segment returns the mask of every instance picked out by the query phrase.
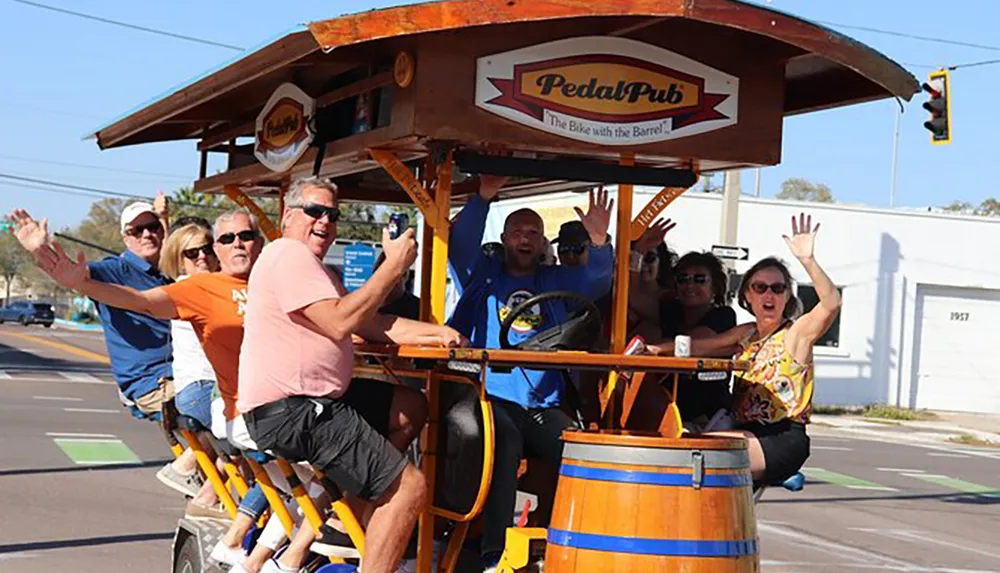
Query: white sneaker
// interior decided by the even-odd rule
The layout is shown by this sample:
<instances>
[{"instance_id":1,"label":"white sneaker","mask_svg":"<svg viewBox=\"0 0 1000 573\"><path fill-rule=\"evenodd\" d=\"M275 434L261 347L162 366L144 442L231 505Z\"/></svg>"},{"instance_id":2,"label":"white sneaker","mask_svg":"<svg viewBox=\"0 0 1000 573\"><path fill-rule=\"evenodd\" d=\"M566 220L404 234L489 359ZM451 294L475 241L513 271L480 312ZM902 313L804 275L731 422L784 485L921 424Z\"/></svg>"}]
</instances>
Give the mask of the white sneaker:
<instances>
[{"instance_id":1,"label":"white sneaker","mask_svg":"<svg viewBox=\"0 0 1000 573\"><path fill-rule=\"evenodd\" d=\"M213 548L210 554L209 559L221 565L225 565L234 568L238 566L242 569L242 565L247 558L247 554L243 551L241 547L233 548L227 546L221 539Z\"/></svg>"},{"instance_id":2,"label":"white sneaker","mask_svg":"<svg viewBox=\"0 0 1000 573\"><path fill-rule=\"evenodd\" d=\"M261 569L261 573L300 573L305 571L305 569L301 569L297 572L295 572L288 570L283 567L279 566L276 560L272 559L268 559L265 563Z\"/></svg>"}]
</instances>

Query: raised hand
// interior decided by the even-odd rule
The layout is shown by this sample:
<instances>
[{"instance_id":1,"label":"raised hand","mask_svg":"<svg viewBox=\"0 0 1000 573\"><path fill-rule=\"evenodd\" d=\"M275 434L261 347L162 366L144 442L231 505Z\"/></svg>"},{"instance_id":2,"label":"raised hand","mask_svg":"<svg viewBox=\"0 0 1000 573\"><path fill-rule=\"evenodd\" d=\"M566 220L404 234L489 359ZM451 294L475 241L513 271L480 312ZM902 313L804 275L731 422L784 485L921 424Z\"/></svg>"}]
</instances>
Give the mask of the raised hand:
<instances>
[{"instance_id":1,"label":"raised hand","mask_svg":"<svg viewBox=\"0 0 1000 573\"><path fill-rule=\"evenodd\" d=\"M47 219L43 219L39 222L34 220L24 209L16 209L7 217L15 226L15 235L23 247L33 255L48 245L48 226Z\"/></svg>"},{"instance_id":2,"label":"raised hand","mask_svg":"<svg viewBox=\"0 0 1000 573\"><path fill-rule=\"evenodd\" d=\"M812 259L814 254L815 238L820 226L818 222L813 228L811 217L801 213L797 221L795 216L792 216L792 236L782 235L783 238L793 255L800 261L805 260Z\"/></svg>"},{"instance_id":3,"label":"raised hand","mask_svg":"<svg viewBox=\"0 0 1000 573\"><path fill-rule=\"evenodd\" d=\"M169 211L169 199L162 191L158 191L153 203L154 210L158 218L163 219L167 218Z\"/></svg>"},{"instance_id":4,"label":"raised hand","mask_svg":"<svg viewBox=\"0 0 1000 573\"><path fill-rule=\"evenodd\" d=\"M663 242L666 234L677 225L670 219L658 219L646 229L639 239L637 240L633 249L640 254L644 254L655 249L659 244Z\"/></svg>"},{"instance_id":5,"label":"raised hand","mask_svg":"<svg viewBox=\"0 0 1000 573\"><path fill-rule=\"evenodd\" d=\"M486 201L491 201L499 192L503 185L507 183L508 178L504 176L488 175L480 175L479 179L480 183L479 196Z\"/></svg>"},{"instance_id":6,"label":"raised hand","mask_svg":"<svg viewBox=\"0 0 1000 573\"><path fill-rule=\"evenodd\" d=\"M55 257L54 263L48 268L43 268L52 278L52 279L63 287L76 290L86 282L90 278L89 270L82 252L78 252L76 260L71 259L64 250L60 243L53 241L52 246Z\"/></svg>"},{"instance_id":7,"label":"raised hand","mask_svg":"<svg viewBox=\"0 0 1000 573\"><path fill-rule=\"evenodd\" d=\"M601 185L596 192L590 190L588 210L585 214L579 207L573 207L590 236L593 245L603 245L607 239L607 232L610 225L611 214L614 204L613 200L609 201L608 192Z\"/></svg>"}]
</instances>

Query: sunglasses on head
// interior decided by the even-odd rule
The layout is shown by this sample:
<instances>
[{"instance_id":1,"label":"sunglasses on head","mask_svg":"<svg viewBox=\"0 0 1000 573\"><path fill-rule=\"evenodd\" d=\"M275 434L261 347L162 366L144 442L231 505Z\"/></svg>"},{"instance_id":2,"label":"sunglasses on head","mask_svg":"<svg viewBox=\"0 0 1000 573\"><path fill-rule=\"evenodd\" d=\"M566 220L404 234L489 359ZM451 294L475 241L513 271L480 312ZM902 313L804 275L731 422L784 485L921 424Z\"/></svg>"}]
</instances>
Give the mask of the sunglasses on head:
<instances>
[{"instance_id":1,"label":"sunglasses on head","mask_svg":"<svg viewBox=\"0 0 1000 573\"><path fill-rule=\"evenodd\" d=\"M335 206L331 207L312 203L306 203L300 206L293 206L292 208L301 208L305 214L314 219L320 220L324 215L327 216L330 223L336 222L340 216L339 208Z\"/></svg>"},{"instance_id":2,"label":"sunglasses on head","mask_svg":"<svg viewBox=\"0 0 1000 573\"><path fill-rule=\"evenodd\" d=\"M676 282L679 284L687 284L692 283L702 285L707 283L709 278L706 274L684 274L678 274L676 277Z\"/></svg>"},{"instance_id":3,"label":"sunglasses on head","mask_svg":"<svg viewBox=\"0 0 1000 573\"><path fill-rule=\"evenodd\" d=\"M250 242L256 239L258 235L256 231L252 230L246 230L236 233L231 233L233 232L223 234L216 238L216 242L224 245L228 245L234 242L237 237L243 242Z\"/></svg>"},{"instance_id":4,"label":"sunglasses on head","mask_svg":"<svg viewBox=\"0 0 1000 573\"><path fill-rule=\"evenodd\" d=\"M558 253L569 253L579 255L583 253L586 249L586 245L575 245L570 244L566 245L561 245L558 249Z\"/></svg>"},{"instance_id":5,"label":"sunglasses on head","mask_svg":"<svg viewBox=\"0 0 1000 573\"><path fill-rule=\"evenodd\" d=\"M142 236L145 231L149 231L152 235L163 231L162 224L158 221L154 221L144 225L127 228L125 232L126 235L137 237Z\"/></svg>"},{"instance_id":6,"label":"sunglasses on head","mask_svg":"<svg viewBox=\"0 0 1000 573\"><path fill-rule=\"evenodd\" d=\"M761 282L754 282L750 284L750 288L757 294L764 294L769 288L774 294L781 295L787 290L787 284L783 283L775 283L769 284Z\"/></svg>"},{"instance_id":7,"label":"sunglasses on head","mask_svg":"<svg viewBox=\"0 0 1000 573\"><path fill-rule=\"evenodd\" d=\"M182 255L186 258L192 260L196 260L201 252L207 257L214 256L214 252L212 243L208 243L199 247L186 249L182 251Z\"/></svg>"}]
</instances>

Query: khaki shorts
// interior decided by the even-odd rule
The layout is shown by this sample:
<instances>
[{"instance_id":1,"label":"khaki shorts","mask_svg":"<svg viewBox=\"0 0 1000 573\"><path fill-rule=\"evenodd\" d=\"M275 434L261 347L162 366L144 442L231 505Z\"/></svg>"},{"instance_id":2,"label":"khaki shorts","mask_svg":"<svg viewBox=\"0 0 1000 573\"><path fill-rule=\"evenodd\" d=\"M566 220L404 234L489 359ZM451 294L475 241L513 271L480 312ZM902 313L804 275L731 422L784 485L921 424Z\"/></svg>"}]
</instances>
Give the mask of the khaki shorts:
<instances>
[{"instance_id":1,"label":"khaki shorts","mask_svg":"<svg viewBox=\"0 0 1000 573\"><path fill-rule=\"evenodd\" d=\"M169 400L175 397L175 393L173 380L169 379L160 379L158 388L134 400L135 404L139 410L146 414L153 414L161 411L164 403Z\"/></svg>"}]
</instances>

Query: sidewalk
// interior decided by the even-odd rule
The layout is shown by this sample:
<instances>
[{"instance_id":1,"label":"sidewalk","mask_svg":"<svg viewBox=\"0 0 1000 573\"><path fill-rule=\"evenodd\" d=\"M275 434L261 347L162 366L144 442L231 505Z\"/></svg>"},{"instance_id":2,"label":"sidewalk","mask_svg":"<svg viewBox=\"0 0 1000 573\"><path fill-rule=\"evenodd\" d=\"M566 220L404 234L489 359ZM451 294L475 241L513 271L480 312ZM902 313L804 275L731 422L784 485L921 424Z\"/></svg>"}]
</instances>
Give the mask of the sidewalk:
<instances>
[{"instance_id":1,"label":"sidewalk","mask_svg":"<svg viewBox=\"0 0 1000 573\"><path fill-rule=\"evenodd\" d=\"M812 422L818 426L832 427L858 434L882 437L896 440L929 443L943 443L958 446L976 447L972 444L961 444L953 441L963 436L991 442L1000 446L1000 415L945 412L934 412L939 419L926 421L910 421L868 418L857 415L812 415Z\"/></svg>"}]
</instances>

